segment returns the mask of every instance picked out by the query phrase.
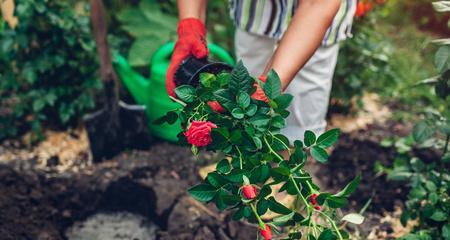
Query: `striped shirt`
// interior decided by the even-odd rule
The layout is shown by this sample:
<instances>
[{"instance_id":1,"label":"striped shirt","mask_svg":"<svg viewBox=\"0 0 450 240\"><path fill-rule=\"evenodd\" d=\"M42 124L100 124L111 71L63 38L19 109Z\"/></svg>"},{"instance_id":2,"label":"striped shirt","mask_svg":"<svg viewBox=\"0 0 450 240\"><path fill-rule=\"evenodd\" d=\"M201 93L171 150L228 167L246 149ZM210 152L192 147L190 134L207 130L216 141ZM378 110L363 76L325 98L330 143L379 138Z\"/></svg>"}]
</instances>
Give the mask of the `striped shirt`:
<instances>
[{"instance_id":1,"label":"striped shirt","mask_svg":"<svg viewBox=\"0 0 450 240\"><path fill-rule=\"evenodd\" d=\"M287 28L294 14L300 0L230 0L229 2L230 14L237 27L248 32L273 38L280 39ZM356 0L341 0L341 6L326 33L321 45L328 46L352 36L351 35L351 29L353 18L356 8Z\"/></svg>"}]
</instances>

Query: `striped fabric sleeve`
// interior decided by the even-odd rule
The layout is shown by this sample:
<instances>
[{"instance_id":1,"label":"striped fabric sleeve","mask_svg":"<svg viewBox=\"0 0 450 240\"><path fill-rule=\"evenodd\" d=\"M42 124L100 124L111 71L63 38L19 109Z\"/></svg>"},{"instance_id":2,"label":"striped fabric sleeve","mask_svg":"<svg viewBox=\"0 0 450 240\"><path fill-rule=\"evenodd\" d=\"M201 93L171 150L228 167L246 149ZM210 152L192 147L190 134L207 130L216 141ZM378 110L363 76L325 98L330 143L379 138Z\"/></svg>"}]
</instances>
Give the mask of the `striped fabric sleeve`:
<instances>
[{"instance_id":1,"label":"striped fabric sleeve","mask_svg":"<svg viewBox=\"0 0 450 240\"><path fill-rule=\"evenodd\" d=\"M280 39L290 23L300 0L229 0L229 5L230 15L235 23L236 27L248 32L273 38ZM323 40L322 44L326 46L334 44L351 36L351 28L353 17L356 7L356 0L341 0L341 6L327 31Z\"/></svg>"}]
</instances>

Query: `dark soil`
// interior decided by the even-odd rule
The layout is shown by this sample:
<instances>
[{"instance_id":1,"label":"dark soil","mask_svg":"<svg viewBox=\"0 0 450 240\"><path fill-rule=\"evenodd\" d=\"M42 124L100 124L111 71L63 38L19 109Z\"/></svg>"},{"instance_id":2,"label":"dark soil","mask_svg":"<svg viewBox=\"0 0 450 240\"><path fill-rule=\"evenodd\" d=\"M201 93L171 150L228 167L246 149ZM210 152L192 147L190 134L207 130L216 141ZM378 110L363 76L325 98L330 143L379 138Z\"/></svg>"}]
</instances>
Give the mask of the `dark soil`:
<instances>
[{"instance_id":1,"label":"dark soil","mask_svg":"<svg viewBox=\"0 0 450 240\"><path fill-rule=\"evenodd\" d=\"M367 211L374 213L381 214L386 211L393 211L394 204L394 200L401 202L405 200L409 188L400 182L388 181L385 174L378 176L375 170L375 163L378 162L384 166L392 166L396 154L395 149L391 148L383 147L379 144L383 138L386 138L395 134L402 134L397 130L385 129L378 126L370 126L368 129L350 133L341 136L338 144L330 157L329 162L318 170L318 177L326 187L337 191L343 188L349 182L359 174L361 178L361 182L354 194L350 198L350 208L358 212L371 198L372 200Z\"/></svg>"},{"instance_id":2,"label":"dark soil","mask_svg":"<svg viewBox=\"0 0 450 240\"><path fill-rule=\"evenodd\" d=\"M73 171L55 172L42 170L33 159L18 159L0 167L0 239L65 239L64 231L76 222L81 221L99 212L128 212L138 214L158 225L157 239L255 239L256 228L241 222L231 221L229 215L218 212L214 205L202 205L187 195L186 189L200 181L198 174L199 164L195 162L189 149L166 143L156 143L149 150L125 152L110 160ZM319 167L316 175L325 188L331 191L338 191L357 175L361 175L361 184L350 199L350 204L346 211L358 212L371 197L372 201L365 214L366 220L361 229L364 237L376 226L380 231L391 232L393 227L388 223L379 224L385 211L393 211L395 205L405 200L409 188L405 185L387 180L385 175L377 176L373 167L376 161L386 166L390 166L395 158L395 150L378 145L381 139L394 135L401 136L408 132L402 124L389 123L383 126L372 126L365 130L342 135L328 163ZM200 159L210 160L215 156L205 153Z\"/></svg>"},{"instance_id":3,"label":"dark soil","mask_svg":"<svg viewBox=\"0 0 450 240\"><path fill-rule=\"evenodd\" d=\"M228 216L218 213L214 206L205 206L195 203L186 193L186 189L191 185L199 181L197 172L198 168L193 159L189 149L165 143L158 143L148 151L135 151L122 154L109 161L91 166L77 173L50 174L34 169L25 169L19 158L13 166L0 165L0 239L65 239L64 231L76 221L82 220L97 212L105 212L124 211L139 214L150 219L162 229L157 234L159 239L255 239L256 228L240 223L227 223Z\"/></svg>"}]
</instances>

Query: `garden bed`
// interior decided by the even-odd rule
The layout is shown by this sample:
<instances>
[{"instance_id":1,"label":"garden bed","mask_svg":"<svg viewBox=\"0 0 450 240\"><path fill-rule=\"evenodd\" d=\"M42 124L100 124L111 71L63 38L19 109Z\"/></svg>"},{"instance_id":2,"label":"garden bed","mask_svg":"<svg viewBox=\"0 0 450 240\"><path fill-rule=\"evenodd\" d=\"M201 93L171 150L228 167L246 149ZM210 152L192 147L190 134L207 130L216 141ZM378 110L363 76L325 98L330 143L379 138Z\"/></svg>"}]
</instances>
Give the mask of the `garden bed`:
<instances>
[{"instance_id":1,"label":"garden bed","mask_svg":"<svg viewBox=\"0 0 450 240\"><path fill-rule=\"evenodd\" d=\"M241 222L230 221L230 216L219 213L213 205L204 206L188 196L186 189L199 181L198 172L200 165L208 164L215 156L205 152L199 159L207 159L203 163L197 164L189 149L158 141L147 151L133 151L125 152L112 159L99 164L90 164L85 153L73 154L73 161L62 161L60 157L49 154L45 165L39 157L16 154L17 159L1 160L5 163L0 166L0 200L0 234L6 239L65 239L65 233L72 225L83 226L83 221L99 213L112 214L127 217L131 214L138 215L149 221L142 225L150 224L156 239L255 239L256 228ZM394 150L379 145L380 139L395 134L403 135L405 131L400 124L383 124L388 127L370 126L366 129L343 134L331 157L328 164L317 166L316 176L325 187L332 190L341 188L358 173L362 175L362 183L352 197L348 208L358 212L371 197L372 201L365 213L366 219L365 223L357 229L358 234L376 239L393 237L401 229L397 229L398 215L393 212L400 206L397 201L405 200L407 190L404 186L387 181L385 175L377 176L374 169L375 161L388 165L394 160ZM3 143L3 156L12 151L17 152L20 146L12 147ZM72 134L72 138L83 138L83 134ZM60 166L70 162L70 167ZM115 239L128 239L119 236Z\"/></svg>"}]
</instances>

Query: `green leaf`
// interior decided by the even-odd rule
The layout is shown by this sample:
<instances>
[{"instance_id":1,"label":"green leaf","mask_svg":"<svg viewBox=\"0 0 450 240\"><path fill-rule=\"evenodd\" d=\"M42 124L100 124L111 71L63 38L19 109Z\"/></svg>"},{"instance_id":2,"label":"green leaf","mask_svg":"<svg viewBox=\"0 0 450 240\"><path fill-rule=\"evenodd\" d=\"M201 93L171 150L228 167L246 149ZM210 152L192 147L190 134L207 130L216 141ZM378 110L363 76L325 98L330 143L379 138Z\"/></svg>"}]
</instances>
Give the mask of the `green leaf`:
<instances>
[{"instance_id":1,"label":"green leaf","mask_svg":"<svg viewBox=\"0 0 450 240\"><path fill-rule=\"evenodd\" d=\"M320 193L318 197L317 196L316 200L319 205L323 205L325 201L326 201L328 197L332 196L332 194L328 193Z\"/></svg>"},{"instance_id":2,"label":"green leaf","mask_svg":"<svg viewBox=\"0 0 450 240\"><path fill-rule=\"evenodd\" d=\"M445 240L449 240L450 238L450 224L445 224L442 228L442 236L443 236Z\"/></svg>"},{"instance_id":3,"label":"green leaf","mask_svg":"<svg viewBox=\"0 0 450 240\"><path fill-rule=\"evenodd\" d=\"M261 149L262 147L262 140L261 142L260 138L256 137L252 137L254 143L257 149Z\"/></svg>"},{"instance_id":4,"label":"green leaf","mask_svg":"<svg viewBox=\"0 0 450 240\"><path fill-rule=\"evenodd\" d=\"M332 230L328 229L327 229L323 231L319 236L318 240L335 240L337 239L335 235L334 235Z\"/></svg>"},{"instance_id":5,"label":"green leaf","mask_svg":"<svg viewBox=\"0 0 450 240\"><path fill-rule=\"evenodd\" d=\"M314 145L310 150L311 154L311 156L317 161L323 163L327 162L328 158L328 154L322 147Z\"/></svg>"},{"instance_id":6,"label":"green leaf","mask_svg":"<svg viewBox=\"0 0 450 240\"><path fill-rule=\"evenodd\" d=\"M412 198L420 199L426 196L426 190L420 185L418 186L417 186L411 189L411 190L408 195L411 199Z\"/></svg>"},{"instance_id":7,"label":"green leaf","mask_svg":"<svg viewBox=\"0 0 450 240\"><path fill-rule=\"evenodd\" d=\"M280 214L286 214L286 215L291 213L292 211L290 209L279 203L273 198L275 197L271 197L268 199L269 203L269 209L273 212Z\"/></svg>"},{"instance_id":8,"label":"green leaf","mask_svg":"<svg viewBox=\"0 0 450 240\"><path fill-rule=\"evenodd\" d=\"M446 221L448 216L445 212L439 209L438 209L431 215L430 219L431 219L435 221Z\"/></svg>"},{"instance_id":9,"label":"green leaf","mask_svg":"<svg viewBox=\"0 0 450 240\"><path fill-rule=\"evenodd\" d=\"M278 108L281 109L286 109L288 107L291 102L293 98L293 96L289 94L282 94L274 99L274 100L276 103Z\"/></svg>"},{"instance_id":10,"label":"green leaf","mask_svg":"<svg viewBox=\"0 0 450 240\"><path fill-rule=\"evenodd\" d=\"M212 82L216 81L216 76L214 74L208 73L201 73L199 77L200 81L201 84L206 87L211 87Z\"/></svg>"},{"instance_id":11,"label":"green leaf","mask_svg":"<svg viewBox=\"0 0 450 240\"><path fill-rule=\"evenodd\" d=\"M228 160L227 159L223 159L217 164L216 169L219 173L226 174L230 172L231 170L231 166Z\"/></svg>"},{"instance_id":12,"label":"green leaf","mask_svg":"<svg viewBox=\"0 0 450 240\"><path fill-rule=\"evenodd\" d=\"M189 103L193 101L195 99L196 95L195 88L189 85L182 85L176 88L175 87L175 92L178 98L183 101Z\"/></svg>"},{"instance_id":13,"label":"green leaf","mask_svg":"<svg viewBox=\"0 0 450 240\"><path fill-rule=\"evenodd\" d=\"M434 130L427 122L423 121L420 122L414 126L413 130L413 134L414 140L420 143L423 142L428 139L434 134Z\"/></svg>"},{"instance_id":14,"label":"green leaf","mask_svg":"<svg viewBox=\"0 0 450 240\"><path fill-rule=\"evenodd\" d=\"M45 107L46 103L43 98L39 98L33 101L33 110L34 112L38 112L42 110Z\"/></svg>"},{"instance_id":15,"label":"green leaf","mask_svg":"<svg viewBox=\"0 0 450 240\"><path fill-rule=\"evenodd\" d=\"M254 116L254 115L257 111L257 106L255 104L251 104L251 106L250 104L246 110L246 115L252 117L250 116Z\"/></svg>"},{"instance_id":16,"label":"green leaf","mask_svg":"<svg viewBox=\"0 0 450 240\"><path fill-rule=\"evenodd\" d=\"M326 200L327 203L330 208L339 208L343 207L347 205L348 201L345 197L329 196Z\"/></svg>"},{"instance_id":17,"label":"green leaf","mask_svg":"<svg viewBox=\"0 0 450 240\"><path fill-rule=\"evenodd\" d=\"M276 116L272 118L271 123L273 127L278 128L280 129L285 127L285 119L283 117L279 116Z\"/></svg>"},{"instance_id":18,"label":"green leaf","mask_svg":"<svg viewBox=\"0 0 450 240\"><path fill-rule=\"evenodd\" d=\"M222 106L231 111L232 110L234 105L233 100L233 98L230 92L226 89L220 89L216 91L213 94L215 98L219 103Z\"/></svg>"},{"instance_id":19,"label":"green leaf","mask_svg":"<svg viewBox=\"0 0 450 240\"><path fill-rule=\"evenodd\" d=\"M232 93L237 94L241 91L245 92L252 86L253 82L247 70L244 66L242 62L243 61L239 61L233 69L230 75L230 77L229 88Z\"/></svg>"},{"instance_id":20,"label":"green leaf","mask_svg":"<svg viewBox=\"0 0 450 240\"><path fill-rule=\"evenodd\" d=\"M285 176L289 176L290 175L290 171L289 168L281 166L280 167L274 168L271 169L272 172Z\"/></svg>"},{"instance_id":21,"label":"green leaf","mask_svg":"<svg viewBox=\"0 0 450 240\"><path fill-rule=\"evenodd\" d=\"M437 190L437 186L431 181L426 181L425 183L425 187L431 192L435 192Z\"/></svg>"},{"instance_id":22,"label":"green leaf","mask_svg":"<svg viewBox=\"0 0 450 240\"><path fill-rule=\"evenodd\" d=\"M316 142L316 137L315 135L312 131L308 130L306 132L305 130L304 137L304 142L306 146L306 147L310 147L312 145Z\"/></svg>"},{"instance_id":23,"label":"green leaf","mask_svg":"<svg viewBox=\"0 0 450 240\"><path fill-rule=\"evenodd\" d=\"M354 224L358 224L358 225L363 223L364 220L364 216L361 215L356 213L351 213L346 215L341 219L344 221L346 221Z\"/></svg>"},{"instance_id":24,"label":"green leaf","mask_svg":"<svg viewBox=\"0 0 450 240\"><path fill-rule=\"evenodd\" d=\"M276 223L284 223L290 220L294 217L295 213L296 212L291 212L291 213L274 218L273 221Z\"/></svg>"},{"instance_id":25,"label":"green leaf","mask_svg":"<svg viewBox=\"0 0 450 240\"><path fill-rule=\"evenodd\" d=\"M346 197L350 196L351 193L353 193L359 184L360 182L360 177L359 175L355 177L351 182L347 184L343 190L336 194L335 195L335 196L342 197Z\"/></svg>"},{"instance_id":26,"label":"green leaf","mask_svg":"<svg viewBox=\"0 0 450 240\"><path fill-rule=\"evenodd\" d=\"M322 134L317 138L316 145L321 146L326 148L332 146L338 139L340 132L340 130L338 129L332 129Z\"/></svg>"},{"instance_id":27,"label":"green leaf","mask_svg":"<svg viewBox=\"0 0 450 240\"><path fill-rule=\"evenodd\" d=\"M245 92L241 92L243 91L239 92L237 99L238 104L241 108L245 109L246 108L250 105L250 96Z\"/></svg>"},{"instance_id":28,"label":"green leaf","mask_svg":"<svg viewBox=\"0 0 450 240\"><path fill-rule=\"evenodd\" d=\"M238 221L239 220L244 216L244 212L245 206L242 206L233 214L232 218L234 221Z\"/></svg>"},{"instance_id":29,"label":"green leaf","mask_svg":"<svg viewBox=\"0 0 450 240\"><path fill-rule=\"evenodd\" d=\"M192 187L188 189L188 191L193 198L199 201L203 202L207 202L213 199L216 193L216 188L208 184L199 184L197 185Z\"/></svg>"},{"instance_id":30,"label":"green leaf","mask_svg":"<svg viewBox=\"0 0 450 240\"><path fill-rule=\"evenodd\" d=\"M447 45L439 48L435 55L435 60L434 62L437 69L440 73L442 73L450 68L450 46L448 46Z\"/></svg>"},{"instance_id":31,"label":"green leaf","mask_svg":"<svg viewBox=\"0 0 450 240\"><path fill-rule=\"evenodd\" d=\"M267 200L263 198L259 200L257 206L257 212L259 215L263 215L267 212L269 205L269 201L267 201Z\"/></svg>"},{"instance_id":32,"label":"green leaf","mask_svg":"<svg viewBox=\"0 0 450 240\"><path fill-rule=\"evenodd\" d=\"M249 122L253 124L254 126L259 127L267 127L270 121L270 118L268 116L264 115L257 115L249 119Z\"/></svg>"},{"instance_id":33,"label":"green leaf","mask_svg":"<svg viewBox=\"0 0 450 240\"><path fill-rule=\"evenodd\" d=\"M234 108L231 113L234 118L238 119L242 119L244 116L244 111L243 113L242 109L238 108Z\"/></svg>"},{"instance_id":34,"label":"green leaf","mask_svg":"<svg viewBox=\"0 0 450 240\"><path fill-rule=\"evenodd\" d=\"M264 92L266 96L270 99L274 99L281 95L281 82L279 77L277 73L272 69L268 74L267 77L267 79L263 87Z\"/></svg>"},{"instance_id":35,"label":"green leaf","mask_svg":"<svg viewBox=\"0 0 450 240\"><path fill-rule=\"evenodd\" d=\"M428 198L430 202L430 204L434 205L439 201L439 197L437 193L433 192L431 193L430 194Z\"/></svg>"},{"instance_id":36,"label":"green leaf","mask_svg":"<svg viewBox=\"0 0 450 240\"><path fill-rule=\"evenodd\" d=\"M219 188L228 183L228 181L222 176L216 172L209 172L206 179L213 187L218 188Z\"/></svg>"},{"instance_id":37,"label":"green leaf","mask_svg":"<svg viewBox=\"0 0 450 240\"><path fill-rule=\"evenodd\" d=\"M151 57L162 44L164 44L164 40L155 35L147 35L149 36L138 38L136 39L131 46L128 53L128 62L132 67L141 66L145 66L150 63Z\"/></svg>"}]
</instances>

